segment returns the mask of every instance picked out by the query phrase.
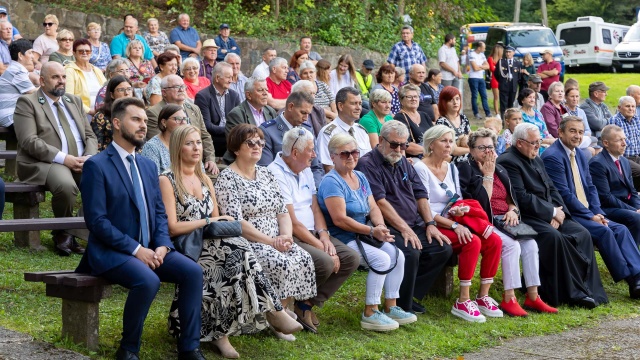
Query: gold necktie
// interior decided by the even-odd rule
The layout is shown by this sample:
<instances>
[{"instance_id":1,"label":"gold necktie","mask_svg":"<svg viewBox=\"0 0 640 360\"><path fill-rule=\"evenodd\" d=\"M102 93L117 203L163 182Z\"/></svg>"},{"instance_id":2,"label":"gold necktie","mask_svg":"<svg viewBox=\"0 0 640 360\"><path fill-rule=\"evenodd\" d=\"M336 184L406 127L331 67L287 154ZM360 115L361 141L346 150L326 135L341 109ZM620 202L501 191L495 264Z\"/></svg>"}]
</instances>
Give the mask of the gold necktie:
<instances>
[{"instance_id":1,"label":"gold necktie","mask_svg":"<svg viewBox=\"0 0 640 360\"><path fill-rule=\"evenodd\" d=\"M76 141L70 127L70 125L64 112L58 101L55 101L54 104L57 109L58 118L63 129L65 138L66 138L68 146L68 154L76 157L79 155Z\"/></svg>"},{"instance_id":2,"label":"gold necktie","mask_svg":"<svg viewBox=\"0 0 640 360\"><path fill-rule=\"evenodd\" d=\"M575 157L575 148L570 154L570 160L572 173L576 194L580 202L587 208L589 208L589 206L583 186L581 180L579 171Z\"/></svg>"}]
</instances>

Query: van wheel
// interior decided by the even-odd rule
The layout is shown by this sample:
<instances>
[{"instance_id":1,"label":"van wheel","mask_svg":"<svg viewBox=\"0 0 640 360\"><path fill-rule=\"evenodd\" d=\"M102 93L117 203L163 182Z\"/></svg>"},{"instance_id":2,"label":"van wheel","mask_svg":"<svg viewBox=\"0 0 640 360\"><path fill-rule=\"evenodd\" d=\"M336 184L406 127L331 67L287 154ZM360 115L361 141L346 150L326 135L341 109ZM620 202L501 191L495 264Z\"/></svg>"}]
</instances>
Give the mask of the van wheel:
<instances>
[{"instance_id":1,"label":"van wheel","mask_svg":"<svg viewBox=\"0 0 640 360\"><path fill-rule=\"evenodd\" d=\"M618 73L618 71L616 67L615 66L611 66L610 68L610 72L616 74L614 73Z\"/></svg>"}]
</instances>

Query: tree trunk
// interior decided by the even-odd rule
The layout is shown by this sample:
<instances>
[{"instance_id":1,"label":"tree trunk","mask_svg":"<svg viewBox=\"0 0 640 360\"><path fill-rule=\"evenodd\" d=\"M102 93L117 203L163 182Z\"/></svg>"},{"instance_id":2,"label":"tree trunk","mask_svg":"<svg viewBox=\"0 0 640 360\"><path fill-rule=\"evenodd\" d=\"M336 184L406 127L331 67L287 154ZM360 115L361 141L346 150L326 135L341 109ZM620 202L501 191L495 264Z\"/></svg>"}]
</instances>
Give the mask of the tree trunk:
<instances>
[{"instance_id":1,"label":"tree trunk","mask_svg":"<svg viewBox=\"0 0 640 360\"><path fill-rule=\"evenodd\" d=\"M548 26L547 10L546 1L547 0L541 0L541 9L542 19L542 23L544 26Z\"/></svg>"},{"instance_id":2,"label":"tree trunk","mask_svg":"<svg viewBox=\"0 0 640 360\"><path fill-rule=\"evenodd\" d=\"M274 15L275 19L277 19L279 18L280 8L280 0L273 0L274 8Z\"/></svg>"},{"instance_id":3,"label":"tree trunk","mask_svg":"<svg viewBox=\"0 0 640 360\"><path fill-rule=\"evenodd\" d=\"M399 17L401 17L405 15L405 0L398 0L397 4L398 8L398 13Z\"/></svg>"},{"instance_id":4,"label":"tree trunk","mask_svg":"<svg viewBox=\"0 0 640 360\"><path fill-rule=\"evenodd\" d=\"M515 3L514 15L514 19L513 22L515 23L519 22L520 15L521 1L522 0L516 0Z\"/></svg>"}]
</instances>

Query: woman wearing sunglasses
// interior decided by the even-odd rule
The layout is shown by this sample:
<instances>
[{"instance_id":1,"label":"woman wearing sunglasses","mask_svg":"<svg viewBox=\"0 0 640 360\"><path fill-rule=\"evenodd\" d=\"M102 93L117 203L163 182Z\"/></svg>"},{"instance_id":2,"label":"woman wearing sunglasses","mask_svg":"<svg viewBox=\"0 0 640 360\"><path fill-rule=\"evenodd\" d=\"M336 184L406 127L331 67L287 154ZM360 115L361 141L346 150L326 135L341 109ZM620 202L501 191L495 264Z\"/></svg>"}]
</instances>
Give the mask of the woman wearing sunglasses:
<instances>
[{"instance_id":1,"label":"woman wearing sunglasses","mask_svg":"<svg viewBox=\"0 0 640 360\"><path fill-rule=\"evenodd\" d=\"M158 128L161 132L153 137L144 144L141 154L150 159L156 164L159 175L170 169L171 164L169 151L171 135L179 126L189 124L189 119L180 105L172 104L168 104L163 107L158 116Z\"/></svg>"},{"instance_id":2,"label":"woman wearing sunglasses","mask_svg":"<svg viewBox=\"0 0 640 360\"><path fill-rule=\"evenodd\" d=\"M498 307L497 302L488 295L493 279L497 272L500 261L502 242L499 236L493 233L475 234L465 226L453 220L453 217L464 216L465 212L462 206L450 206L461 195L457 168L448 162L454 149L455 133L453 129L444 125L435 125L426 132L423 137L425 157L420 161L414 162L414 167L429 194L429 203L439 230L450 239L454 252L458 255L459 263L458 275L460 283L459 297L454 304L451 311L452 314L470 322L486 322L485 316L492 317L502 317L503 313ZM470 288L478 261L479 255L483 255L480 265L480 272L481 282L479 291L475 301L470 299Z\"/></svg>"},{"instance_id":3,"label":"woman wearing sunglasses","mask_svg":"<svg viewBox=\"0 0 640 360\"><path fill-rule=\"evenodd\" d=\"M404 254L393 245L394 237L386 227L381 212L373 198L370 186L364 174L354 170L358 162L360 152L354 138L346 133L340 133L332 137L328 145L330 155L335 167L323 178L318 190L318 204L324 215L329 233L357 252L365 258L370 267L366 283L365 307L360 322L362 329L378 331L388 331L397 329L400 325L417 321L416 315L403 311L396 303L404 274ZM383 312L378 308L384 287L385 293L385 302ZM372 244L361 241L363 235L372 240ZM371 225L367 224L367 217L370 217Z\"/></svg>"},{"instance_id":4,"label":"woman wearing sunglasses","mask_svg":"<svg viewBox=\"0 0 640 360\"><path fill-rule=\"evenodd\" d=\"M316 296L315 268L311 256L294 242L292 236L293 229L291 220L282 196L280 187L271 171L257 164L261 157L265 144L263 131L254 125L240 124L233 128L227 137L227 149L235 158L234 162L221 172L215 185L221 215L227 215L243 222L243 237L250 241L252 249L274 289L277 296L276 302L286 308L293 299L303 301ZM296 338L290 333L278 329L273 330L278 338L293 342ZM266 317L275 326L271 319Z\"/></svg>"},{"instance_id":5,"label":"woman wearing sunglasses","mask_svg":"<svg viewBox=\"0 0 640 360\"><path fill-rule=\"evenodd\" d=\"M57 39L59 47L57 51L53 52L49 57L49 61L54 61L59 63L65 66L71 62L74 62L75 60L73 49L73 44L75 39L73 33L66 29L64 29L57 33Z\"/></svg>"},{"instance_id":6,"label":"woman wearing sunglasses","mask_svg":"<svg viewBox=\"0 0 640 360\"><path fill-rule=\"evenodd\" d=\"M66 78L66 92L79 96L82 100L84 109L87 115L94 115L96 110L94 106L97 95L102 86L106 81L102 71L97 67L91 64L90 60L92 52L92 47L89 40L83 38L76 40L73 44L73 51L76 61L69 63L65 66Z\"/></svg>"},{"instance_id":7,"label":"woman wearing sunglasses","mask_svg":"<svg viewBox=\"0 0 640 360\"><path fill-rule=\"evenodd\" d=\"M47 14L44 19L43 22L44 33L36 38L33 44L33 51L34 59L41 64L49 61L49 56L58 50L59 46L57 40L57 33L59 21L55 14ZM40 65L35 68L39 69Z\"/></svg>"},{"instance_id":8,"label":"woman wearing sunglasses","mask_svg":"<svg viewBox=\"0 0 640 360\"><path fill-rule=\"evenodd\" d=\"M133 88L129 78L121 75L116 75L110 79L106 86L106 93L104 102L102 107L97 110L91 121L91 127L97 138L98 146L98 151L105 150L112 141L113 136L111 118L111 106L116 99L133 96Z\"/></svg>"}]
</instances>

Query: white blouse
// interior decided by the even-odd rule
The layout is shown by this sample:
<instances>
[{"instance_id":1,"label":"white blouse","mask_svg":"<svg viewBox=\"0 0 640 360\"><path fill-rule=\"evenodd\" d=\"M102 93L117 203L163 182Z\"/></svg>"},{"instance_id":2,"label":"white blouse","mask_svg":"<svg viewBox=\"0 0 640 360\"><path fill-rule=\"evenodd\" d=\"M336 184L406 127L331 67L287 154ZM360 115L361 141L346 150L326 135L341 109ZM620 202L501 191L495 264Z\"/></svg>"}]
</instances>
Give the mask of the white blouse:
<instances>
[{"instance_id":1,"label":"white blouse","mask_svg":"<svg viewBox=\"0 0 640 360\"><path fill-rule=\"evenodd\" d=\"M432 216L439 215L451 198L447 194L447 190L458 194L462 199L459 182L459 172L455 165L447 164L447 173L443 182L440 181L422 161L415 161L413 165L419 177L426 189L429 197L429 203L432 214ZM440 184L446 184L446 189L445 189Z\"/></svg>"}]
</instances>

